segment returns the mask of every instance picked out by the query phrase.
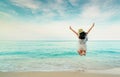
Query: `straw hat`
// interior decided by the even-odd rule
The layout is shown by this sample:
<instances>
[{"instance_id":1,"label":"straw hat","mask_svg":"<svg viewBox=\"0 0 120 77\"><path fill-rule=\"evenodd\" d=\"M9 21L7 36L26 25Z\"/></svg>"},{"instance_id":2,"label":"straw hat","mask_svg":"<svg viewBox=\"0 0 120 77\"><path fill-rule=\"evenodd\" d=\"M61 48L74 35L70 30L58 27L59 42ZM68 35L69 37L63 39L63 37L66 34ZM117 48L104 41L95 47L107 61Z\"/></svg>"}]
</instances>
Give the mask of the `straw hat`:
<instances>
[{"instance_id":1,"label":"straw hat","mask_svg":"<svg viewBox=\"0 0 120 77\"><path fill-rule=\"evenodd\" d=\"M83 32L83 29L79 29L78 32L79 33Z\"/></svg>"}]
</instances>

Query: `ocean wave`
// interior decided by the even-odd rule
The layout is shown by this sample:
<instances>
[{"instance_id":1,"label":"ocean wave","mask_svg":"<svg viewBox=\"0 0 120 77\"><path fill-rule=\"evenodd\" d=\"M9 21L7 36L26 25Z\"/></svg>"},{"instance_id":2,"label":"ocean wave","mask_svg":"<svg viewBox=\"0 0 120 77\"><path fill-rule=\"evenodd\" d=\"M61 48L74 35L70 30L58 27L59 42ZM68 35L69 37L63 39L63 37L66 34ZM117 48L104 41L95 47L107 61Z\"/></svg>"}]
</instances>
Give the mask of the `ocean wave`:
<instances>
[{"instance_id":1,"label":"ocean wave","mask_svg":"<svg viewBox=\"0 0 120 77\"><path fill-rule=\"evenodd\" d=\"M40 58L45 57L49 57L47 58L52 57L69 57L76 56L78 54L75 52L57 52L59 53L55 52L41 52L43 51L39 52L37 51L33 52L35 51L30 52L26 51L16 51L12 52L1 52L0 55L5 55L3 56L7 55L11 56L10 55L12 56L13 55L19 55L29 57L36 57L37 58L38 57Z\"/></svg>"},{"instance_id":2,"label":"ocean wave","mask_svg":"<svg viewBox=\"0 0 120 77\"><path fill-rule=\"evenodd\" d=\"M4 52L0 52L0 55L12 55L10 56L15 55L19 55L29 57L34 57L38 58L36 57L40 58L41 56L41 58L44 57L70 57L77 56L78 55L77 51L68 51L70 50L62 51L58 50L57 52L57 50L51 51L47 51L45 50L41 51L37 51L33 50L35 51L14 51ZM117 54L115 55L120 55L120 52L116 51L112 51L100 50L102 51L98 50L97 51L87 52L87 54L92 55L110 55L113 54L111 55Z\"/></svg>"},{"instance_id":3,"label":"ocean wave","mask_svg":"<svg viewBox=\"0 0 120 77\"><path fill-rule=\"evenodd\" d=\"M120 51L116 50L117 51L113 50L95 50L89 53L94 53L92 54L97 53L111 54L120 54Z\"/></svg>"}]
</instances>

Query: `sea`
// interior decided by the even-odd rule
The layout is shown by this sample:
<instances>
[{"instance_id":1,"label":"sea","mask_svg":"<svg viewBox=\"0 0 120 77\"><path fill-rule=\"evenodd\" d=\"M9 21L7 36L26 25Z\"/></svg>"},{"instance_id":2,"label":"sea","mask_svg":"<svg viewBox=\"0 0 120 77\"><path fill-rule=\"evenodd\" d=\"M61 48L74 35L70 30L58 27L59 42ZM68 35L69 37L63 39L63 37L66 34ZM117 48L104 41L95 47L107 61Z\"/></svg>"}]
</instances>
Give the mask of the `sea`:
<instances>
[{"instance_id":1,"label":"sea","mask_svg":"<svg viewBox=\"0 0 120 77\"><path fill-rule=\"evenodd\" d=\"M98 70L107 70L111 69L120 68L120 40L92 40L87 42L87 52L86 56L80 56L77 52L79 44L77 40L19 40L15 41L7 40L1 40L0 43L0 71L3 72L20 72L39 71L79 71Z\"/></svg>"}]
</instances>

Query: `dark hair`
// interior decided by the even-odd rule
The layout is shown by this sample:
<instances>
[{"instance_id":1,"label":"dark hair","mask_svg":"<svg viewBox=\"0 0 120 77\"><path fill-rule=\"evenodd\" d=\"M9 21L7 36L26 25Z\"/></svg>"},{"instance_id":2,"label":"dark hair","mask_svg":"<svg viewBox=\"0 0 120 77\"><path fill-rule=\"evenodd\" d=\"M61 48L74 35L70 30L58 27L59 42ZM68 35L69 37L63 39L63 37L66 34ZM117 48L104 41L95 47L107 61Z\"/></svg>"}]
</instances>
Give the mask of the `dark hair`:
<instances>
[{"instance_id":1,"label":"dark hair","mask_svg":"<svg viewBox=\"0 0 120 77\"><path fill-rule=\"evenodd\" d=\"M82 31L84 32L79 33L79 39L85 39L86 35L86 32Z\"/></svg>"}]
</instances>

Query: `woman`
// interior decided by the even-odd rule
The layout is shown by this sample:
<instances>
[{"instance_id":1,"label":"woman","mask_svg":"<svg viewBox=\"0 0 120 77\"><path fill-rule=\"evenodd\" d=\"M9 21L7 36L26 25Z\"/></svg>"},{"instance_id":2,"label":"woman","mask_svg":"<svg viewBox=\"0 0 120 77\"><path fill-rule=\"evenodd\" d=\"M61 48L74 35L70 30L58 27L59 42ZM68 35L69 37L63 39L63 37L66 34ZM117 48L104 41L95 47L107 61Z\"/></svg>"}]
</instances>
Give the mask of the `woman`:
<instances>
[{"instance_id":1,"label":"woman","mask_svg":"<svg viewBox=\"0 0 120 77\"><path fill-rule=\"evenodd\" d=\"M79 40L80 46L78 47L80 47L78 51L79 55L83 56L84 55L85 57L86 53L86 49L87 51L86 44L88 38L87 37L88 34L94 26L94 22L91 27L87 32L83 31L83 29L79 29L77 33L75 30L73 30L71 26L69 27L71 31L73 31L77 36Z\"/></svg>"}]
</instances>

